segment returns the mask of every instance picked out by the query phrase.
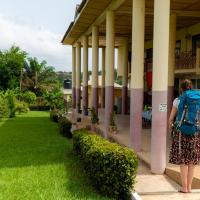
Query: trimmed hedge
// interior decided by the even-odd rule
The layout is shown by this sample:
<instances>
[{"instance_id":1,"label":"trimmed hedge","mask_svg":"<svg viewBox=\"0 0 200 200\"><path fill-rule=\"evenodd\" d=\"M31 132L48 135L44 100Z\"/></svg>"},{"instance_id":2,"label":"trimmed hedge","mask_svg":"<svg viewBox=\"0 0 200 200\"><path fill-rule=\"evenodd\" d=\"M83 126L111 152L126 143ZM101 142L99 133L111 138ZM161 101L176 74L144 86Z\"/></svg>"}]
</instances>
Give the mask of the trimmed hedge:
<instances>
[{"instance_id":1,"label":"trimmed hedge","mask_svg":"<svg viewBox=\"0 0 200 200\"><path fill-rule=\"evenodd\" d=\"M138 160L136 154L130 149L121 147L119 144L112 143L93 133L86 130L76 130L73 134L73 146L75 153L79 155L83 161L86 171L90 178L94 186L103 194L116 199L125 199L130 194L130 190L134 188L136 174L138 166Z\"/></svg>"},{"instance_id":2,"label":"trimmed hedge","mask_svg":"<svg viewBox=\"0 0 200 200\"><path fill-rule=\"evenodd\" d=\"M59 120L59 124L60 134L64 136L65 137L72 138L71 127L72 127L72 123L65 117L60 117Z\"/></svg>"},{"instance_id":3,"label":"trimmed hedge","mask_svg":"<svg viewBox=\"0 0 200 200\"><path fill-rule=\"evenodd\" d=\"M50 106L38 105L30 105L29 108L31 111L49 111L50 110Z\"/></svg>"},{"instance_id":4,"label":"trimmed hedge","mask_svg":"<svg viewBox=\"0 0 200 200\"><path fill-rule=\"evenodd\" d=\"M61 112L58 110L54 110L50 111L50 117L51 121L56 122L58 123L59 119L61 116Z\"/></svg>"}]
</instances>

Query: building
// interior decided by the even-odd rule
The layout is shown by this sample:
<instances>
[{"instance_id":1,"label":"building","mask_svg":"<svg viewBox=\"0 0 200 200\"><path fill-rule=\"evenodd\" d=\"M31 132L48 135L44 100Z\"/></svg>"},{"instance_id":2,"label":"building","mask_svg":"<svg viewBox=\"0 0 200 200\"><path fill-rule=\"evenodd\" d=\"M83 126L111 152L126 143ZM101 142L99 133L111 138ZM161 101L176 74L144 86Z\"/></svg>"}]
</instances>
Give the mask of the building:
<instances>
[{"instance_id":1,"label":"building","mask_svg":"<svg viewBox=\"0 0 200 200\"><path fill-rule=\"evenodd\" d=\"M114 103L114 57L115 48L118 48L119 71L123 77L122 98L122 113L126 115L127 109L127 85L130 80L130 146L139 152L141 148L142 114L144 105L143 100L149 92L152 94L152 120L151 143L151 172L158 174L163 173L166 166L166 152L167 118L172 102L174 88L178 87L180 79L185 76L192 78L196 85L199 86L200 60L200 25L199 21L200 17L200 1L194 0L107 0L83 0L80 6L77 8L75 20L72 22L63 38L62 43L65 45L72 45L72 57L73 64L72 69L73 107L76 108L80 103L80 71L82 66L83 72L83 107L88 107L88 48L92 46L92 106L98 111L98 72L99 48L102 48L102 78L101 97L105 103L105 128L104 133L107 138L110 113L112 112ZM81 55L84 58L81 64ZM83 47L83 55L80 54Z\"/></svg>"}]
</instances>

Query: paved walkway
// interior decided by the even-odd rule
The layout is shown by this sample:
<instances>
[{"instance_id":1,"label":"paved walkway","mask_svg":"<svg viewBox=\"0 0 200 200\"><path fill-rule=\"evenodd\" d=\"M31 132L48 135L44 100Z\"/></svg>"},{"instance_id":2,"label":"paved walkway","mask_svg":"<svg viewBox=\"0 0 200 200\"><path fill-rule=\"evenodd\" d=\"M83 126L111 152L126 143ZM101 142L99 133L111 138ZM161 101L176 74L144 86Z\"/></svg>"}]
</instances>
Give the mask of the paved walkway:
<instances>
[{"instance_id":1,"label":"paved walkway","mask_svg":"<svg viewBox=\"0 0 200 200\"><path fill-rule=\"evenodd\" d=\"M172 197L175 200L200 200L200 190L193 190L191 194L186 194L178 193L178 189L181 187L167 176L165 175L153 175L149 169L144 163L140 162L139 164L139 168L138 173L136 180L137 182L135 186L135 189L142 199L143 200L171 200Z\"/></svg>"}]
</instances>

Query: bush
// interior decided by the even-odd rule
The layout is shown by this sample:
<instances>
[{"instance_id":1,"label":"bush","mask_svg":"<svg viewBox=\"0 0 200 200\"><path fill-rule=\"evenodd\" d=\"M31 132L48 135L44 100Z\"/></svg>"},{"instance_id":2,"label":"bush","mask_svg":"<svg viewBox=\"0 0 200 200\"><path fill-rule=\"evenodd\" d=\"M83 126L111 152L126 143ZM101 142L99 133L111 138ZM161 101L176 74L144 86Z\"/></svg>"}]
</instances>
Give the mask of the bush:
<instances>
[{"instance_id":1,"label":"bush","mask_svg":"<svg viewBox=\"0 0 200 200\"><path fill-rule=\"evenodd\" d=\"M24 102L18 102L20 101L16 102L15 108L15 112L18 112L19 114L23 113L27 113L29 110L28 104Z\"/></svg>"},{"instance_id":2,"label":"bush","mask_svg":"<svg viewBox=\"0 0 200 200\"><path fill-rule=\"evenodd\" d=\"M124 199L130 194L130 190L134 188L136 174L138 166L138 160L134 152L128 148L124 148L117 144L112 143L86 130L76 130L73 134L74 151L81 157L87 173L90 177L93 184L100 192L110 197L117 199Z\"/></svg>"},{"instance_id":3,"label":"bush","mask_svg":"<svg viewBox=\"0 0 200 200\"><path fill-rule=\"evenodd\" d=\"M24 92L22 96L23 100L24 101L29 104L34 104L35 103L37 98L35 94L36 93L34 93L30 91L26 91L25 94Z\"/></svg>"},{"instance_id":4,"label":"bush","mask_svg":"<svg viewBox=\"0 0 200 200\"><path fill-rule=\"evenodd\" d=\"M65 117L61 117L59 120L59 127L61 135L66 136L64 137L72 138L71 127L72 127L72 123Z\"/></svg>"},{"instance_id":5,"label":"bush","mask_svg":"<svg viewBox=\"0 0 200 200\"><path fill-rule=\"evenodd\" d=\"M56 110L52 110L50 113L50 119L54 122L58 122L60 117L61 117L61 114L59 110L55 109Z\"/></svg>"},{"instance_id":6,"label":"bush","mask_svg":"<svg viewBox=\"0 0 200 200\"><path fill-rule=\"evenodd\" d=\"M32 105L28 107L30 108L29 109L32 111L49 111L50 110L50 106L40 105Z\"/></svg>"}]
</instances>

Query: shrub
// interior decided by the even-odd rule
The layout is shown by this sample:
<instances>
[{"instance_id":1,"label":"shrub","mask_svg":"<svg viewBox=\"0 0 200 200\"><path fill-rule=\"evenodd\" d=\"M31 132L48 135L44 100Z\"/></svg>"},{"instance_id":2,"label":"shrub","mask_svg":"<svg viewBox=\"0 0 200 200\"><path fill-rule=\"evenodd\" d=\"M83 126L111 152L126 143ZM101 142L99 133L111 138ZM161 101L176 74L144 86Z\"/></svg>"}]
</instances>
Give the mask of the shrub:
<instances>
[{"instance_id":1,"label":"shrub","mask_svg":"<svg viewBox=\"0 0 200 200\"><path fill-rule=\"evenodd\" d=\"M91 123L94 124L98 124L99 123L99 119L94 107L93 106L90 110L91 116Z\"/></svg>"},{"instance_id":2,"label":"shrub","mask_svg":"<svg viewBox=\"0 0 200 200\"><path fill-rule=\"evenodd\" d=\"M58 122L60 117L61 117L61 114L59 110L55 109L56 110L52 110L50 113L50 119L54 122Z\"/></svg>"},{"instance_id":3,"label":"shrub","mask_svg":"<svg viewBox=\"0 0 200 200\"><path fill-rule=\"evenodd\" d=\"M15 108L15 112L18 112L19 114L23 113L27 113L29 110L28 104L24 102L18 102L20 101L16 102Z\"/></svg>"},{"instance_id":4,"label":"shrub","mask_svg":"<svg viewBox=\"0 0 200 200\"><path fill-rule=\"evenodd\" d=\"M72 138L71 127L72 127L72 123L65 117L61 117L59 120L59 127L61 135L66 136L64 137Z\"/></svg>"},{"instance_id":5,"label":"shrub","mask_svg":"<svg viewBox=\"0 0 200 200\"><path fill-rule=\"evenodd\" d=\"M3 92L0 92L0 118L7 117L8 117L9 113L8 102L6 97L5 99L5 96Z\"/></svg>"},{"instance_id":6,"label":"shrub","mask_svg":"<svg viewBox=\"0 0 200 200\"><path fill-rule=\"evenodd\" d=\"M22 97L24 101L28 103L29 104L34 104L35 103L37 98L35 94L36 93L34 93L30 91L25 91L27 92L23 93Z\"/></svg>"},{"instance_id":7,"label":"shrub","mask_svg":"<svg viewBox=\"0 0 200 200\"><path fill-rule=\"evenodd\" d=\"M134 152L128 148L124 148L117 144L112 143L86 130L76 130L73 134L74 151L79 155L83 161L86 171L90 178L94 186L102 193L110 197L117 199L124 199L130 194L130 190L134 188L136 174L138 166L138 160Z\"/></svg>"}]
</instances>

